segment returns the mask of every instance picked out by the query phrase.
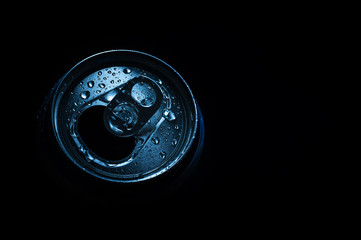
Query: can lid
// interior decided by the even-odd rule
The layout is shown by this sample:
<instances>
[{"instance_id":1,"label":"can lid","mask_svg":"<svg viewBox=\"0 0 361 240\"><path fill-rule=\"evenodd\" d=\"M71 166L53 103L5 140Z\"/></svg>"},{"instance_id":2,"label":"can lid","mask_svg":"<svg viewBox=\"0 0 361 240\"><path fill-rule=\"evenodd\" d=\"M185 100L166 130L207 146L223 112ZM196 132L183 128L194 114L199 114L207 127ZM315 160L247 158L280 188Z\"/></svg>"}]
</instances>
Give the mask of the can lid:
<instances>
[{"instance_id":1,"label":"can lid","mask_svg":"<svg viewBox=\"0 0 361 240\"><path fill-rule=\"evenodd\" d=\"M189 87L182 77L173 68L163 61L149 54L131 50L112 50L93 55L80 62L64 75L57 88L53 99L51 117L55 136L61 148L72 162L85 171L101 179L118 182L137 182L153 178L167 171L177 164L184 157L191 145L196 134L198 117L195 99ZM133 149L127 149L130 154L120 159L112 160L108 159L92 149L87 145L79 131L79 119L87 110L100 105L104 108L103 117L104 125L109 132L119 138L131 138L136 140ZM120 144L113 151L120 151L125 147Z\"/></svg>"}]
</instances>

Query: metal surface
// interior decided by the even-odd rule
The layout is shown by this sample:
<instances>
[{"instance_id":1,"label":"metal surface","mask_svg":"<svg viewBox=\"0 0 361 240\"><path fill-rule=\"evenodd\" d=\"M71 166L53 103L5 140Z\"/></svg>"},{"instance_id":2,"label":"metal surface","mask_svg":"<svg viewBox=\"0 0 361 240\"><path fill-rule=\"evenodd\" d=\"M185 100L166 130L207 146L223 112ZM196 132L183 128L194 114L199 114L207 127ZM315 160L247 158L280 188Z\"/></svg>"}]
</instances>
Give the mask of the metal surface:
<instances>
[{"instance_id":1,"label":"metal surface","mask_svg":"<svg viewBox=\"0 0 361 240\"><path fill-rule=\"evenodd\" d=\"M68 73L64 75L54 94L51 116L54 133L61 148L72 162L85 171L101 179L118 182L137 182L153 178L167 171L182 160L190 147L197 131L197 124L199 116L195 100L190 89L184 80L173 68L163 61L146 53L128 50L112 50L96 54L85 59L73 67ZM113 135L121 138L134 137L136 142L134 148L128 156L118 160L110 160L96 154L86 145L78 131L79 118L86 110L96 106L101 106L105 107L103 119L106 127ZM113 151L119 151L124 147L120 145Z\"/></svg>"}]
</instances>

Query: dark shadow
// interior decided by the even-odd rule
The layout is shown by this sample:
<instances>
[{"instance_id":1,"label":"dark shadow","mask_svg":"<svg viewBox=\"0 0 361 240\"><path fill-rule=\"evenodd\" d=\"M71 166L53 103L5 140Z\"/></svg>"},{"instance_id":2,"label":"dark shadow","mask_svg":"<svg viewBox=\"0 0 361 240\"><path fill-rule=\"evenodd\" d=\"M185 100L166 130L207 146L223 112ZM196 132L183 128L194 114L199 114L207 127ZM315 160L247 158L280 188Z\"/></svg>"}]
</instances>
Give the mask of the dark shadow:
<instances>
[{"instance_id":1,"label":"dark shadow","mask_svg":"<svg viewBox=\"0 0 361 240\"><path fill-rule=\"evenodd\" d=\"M135 147L135 137L118 137L109 132L104 125L103 114L105 107L99 106L95 106L88 109L83 112L79 119L78 127L78 131L82 139L89 149L99 156L108 160L119 160L130 155Z\"/></svg>"}]
</instances>

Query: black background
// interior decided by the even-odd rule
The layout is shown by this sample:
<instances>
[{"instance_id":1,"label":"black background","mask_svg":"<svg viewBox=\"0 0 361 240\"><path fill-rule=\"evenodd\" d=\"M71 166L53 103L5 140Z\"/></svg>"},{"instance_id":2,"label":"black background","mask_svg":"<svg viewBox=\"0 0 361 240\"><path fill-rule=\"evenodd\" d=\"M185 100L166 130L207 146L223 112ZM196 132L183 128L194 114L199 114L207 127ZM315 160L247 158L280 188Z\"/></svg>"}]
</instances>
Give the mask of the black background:
<instances>
[{"instance_id":1,"label":"black background","mask_svg":"<svg viewBox=\"0 0 361 240\"><path fill-rule=\"evenodd\" d=\"M326 196L337 186L336 173L327 171L334 163L334 159L342 154L338 139L341 133L339 117L343 108L341 99L345 94L336 77L340 74L332 61L339 55L329 35L336 22L316 12L292 13L281 17L260 14L249 16L240 14L225 18L220 13L201 16L194 12L191 18L185 12L172 17L166 16L155 18L137 13L122 18L112 17L98 21L94 18L64 19L64 15L54 16L48 14L24 24L17 44L21 46L13 62L20 60L29 74L21 78L22 94L26 100L26 131L21 127L21 139L27 147L20 169L20 182L16 189L16 200L28 215L43 213L47 216L77 215L102 213L119 216L140 216L164 212L172 216L213 216L221 213L256 217L271 212L275 215L283 213L294 215L307 212L327 215L329 204ZM135 197L129 202L116 195L93 191L85 186L74 186L66 180L52 176L52 172L40 158L37 143L36 115L46 95L57 80L79 61L93 54L110 49L131 49L145 52L158 57L174 67L186 80L198 101L203 113L205 125L205 143L202 157L193 175L188 182L168 194L158 196L149 191L147 198Z\"/></svg>"}]
</instances>

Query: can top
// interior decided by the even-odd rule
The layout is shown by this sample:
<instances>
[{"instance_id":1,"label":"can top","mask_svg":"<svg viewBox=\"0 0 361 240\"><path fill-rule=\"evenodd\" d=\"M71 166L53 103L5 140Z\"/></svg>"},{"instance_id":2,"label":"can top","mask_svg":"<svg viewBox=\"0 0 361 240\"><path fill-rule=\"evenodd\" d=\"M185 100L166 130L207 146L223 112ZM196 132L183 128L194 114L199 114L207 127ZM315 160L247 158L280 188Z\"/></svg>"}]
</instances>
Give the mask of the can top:
<instances>
[{"instance_id":1,"label":"can top","mask_svg":"<svg viewBox=\"0 0 361 240\"><path fill-rule=\"evenodd\" d=\"M165 62L149 54L131 50L112 50L93 55L80 62L62 77L54 95L51 116L54 133L59 144L70 160L83 170L102 179L118 182L137 182L153 178L165 172L174 166L183 158L193 142L197 128L198 117L195 99L189 87L180 74ZM79 119L86 110L96 106L104 107L103 119L105 127L114 135L121 138L134 137L136 142L130 154L122 159L110 160L99 155L87 146L78 130ZM125 146L120 146L113 150L117 151Z\"/></svg>"}]
</instances>

